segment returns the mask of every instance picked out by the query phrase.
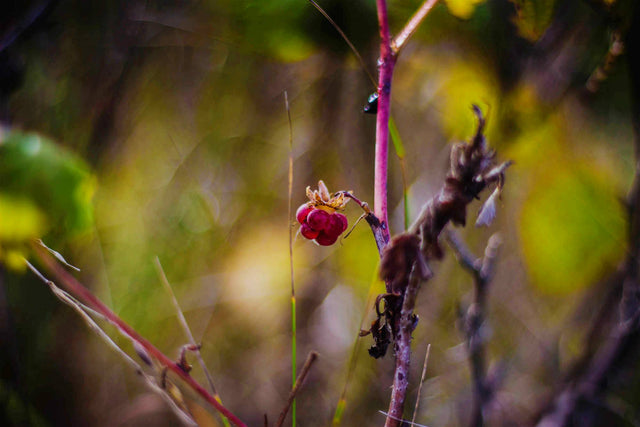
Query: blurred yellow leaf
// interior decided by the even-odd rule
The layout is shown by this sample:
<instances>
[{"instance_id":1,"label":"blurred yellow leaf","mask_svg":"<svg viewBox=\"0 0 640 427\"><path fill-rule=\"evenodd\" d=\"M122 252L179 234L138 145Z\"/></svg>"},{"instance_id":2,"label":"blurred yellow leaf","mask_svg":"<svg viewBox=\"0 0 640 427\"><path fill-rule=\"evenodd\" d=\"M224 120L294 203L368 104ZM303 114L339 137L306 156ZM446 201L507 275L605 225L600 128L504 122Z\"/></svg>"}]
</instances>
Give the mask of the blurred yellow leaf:
<instances>
[{"instance_id":1,"label":"blurred yellow leaf","mask_svg":"<svg viewBox=\"0 0 640 427\"><path fill-rule=\"evenodd\" d=\"M0 243L5 242L19 243L31 238L41 236L45 230L46 226L46 219L44 214L32 202L27 199L14 196L5 195L0 193Z\"/></svg>"},{"instance_id":2,"label":"blurred yellow leaf","mask_svg":"<svg viewBox=\"0 0 640 427\"><path fill-rule=\"evenodd\" d=\"M514 22L521 36L533 42L537 41L544 33L552 20L555 7L555 0L511 0L514 4L516 8L516 15Z\"/></svg>"},{"instance_id":3,"label":"blurred yellow leaf","mask_svg":"<svg viewBox=\"0 0 640 427\"><path fill-rule=\"evenodd\" d=\"M591 168L585 167L573 167L553 170L539 178L523 207L520 220L520 234L525 258L532 283L542 291L552 293L567 293L584 288L605 272L613 269L625 250L625 213L623 207L611 185Z\"/></svg>"},{"instance_id":4,"label":"blurred yellow leaf","mask_svg":"<svg viewBox=\"0 0 640 427\"><path fill-rule=\"evenodd\" d=\"M26 256L26 252L22 250L18 249L10 249L5 252L0 253L0 261L9 269L18 272L22 272L26 270L26 265L25 260Z\"/></svg>"},{"instance_id":5,"label":"blurred yellow leaf","mask_svg":"<svg viewBox=\"0 0 640 427\"><path fill-rule=\"evenodd\" d=\"M483 0L445 0L446 4L450 13L456 17L462 19L469 19L473 14L477 5L485 1Z\"/></svg>"},{"instance_id":6,"label":"blurred yellow leaf","mask_svg":"<svg viewBox=\"0 0 640 427\"><path fill-rule=\"evenodd\" d=\"M491 135L491 128L495 121L491 121L491 109L497 106L496 86L488 72L476 64L461 60L455 62L449 67L443 70L443 82L439 92L439 103L441 101L443 129L448 137L458 139L467 139L472 135L477 126L477 120L471 109L472 104L477 104L488 118L487 127L487 133Z\"/></svg>"}]
</instances>

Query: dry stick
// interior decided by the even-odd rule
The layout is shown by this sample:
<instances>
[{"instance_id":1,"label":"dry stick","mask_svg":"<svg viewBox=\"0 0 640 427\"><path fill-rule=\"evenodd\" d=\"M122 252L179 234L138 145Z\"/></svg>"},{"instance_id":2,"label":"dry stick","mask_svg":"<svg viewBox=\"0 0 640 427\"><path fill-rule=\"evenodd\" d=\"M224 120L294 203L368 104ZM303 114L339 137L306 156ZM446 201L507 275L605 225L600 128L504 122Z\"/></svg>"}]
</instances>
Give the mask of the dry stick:
<instances>
[{"instance_id":1,"label":"dry stick","mask_svg":"<svg viewBox=\"0 0 640 427\"><path fill-rule=\"evenodd\" d=\"M200 351L200 347L196 342L182 310L173 291L163 268L157 255L154 259L154 261L157 271L163 285L169 294L176 311L180 323L189 341L193 346L196 357L205 375L210 388L214 397L221 403L223 403L214 385L212 377L203 359ZM223 417L223 423L228 426L228 421Z\"/></svg>"},{"instance_id":2,"label":"dry stick","mask_svg":"<svg viewBox=\"0 0 640 427\"><path fill-rule=\"evenodd\" d=\"M179 406L169 395L165 390L158 385L155 378L145 373L140 365L115 343L103 329L88 315L87 311L90 311L99 317L104 319L104 317L98 313L83 305L65 291L57 287L54 282L49 280L27 260L24 260L28 268L42 281L47 284L52 292L57 298L77 312L86 323L89 328L94 332L111 348L119 355L145 380L145 384L153 391L159 394L176 414L185 424L195 426L197 425L189 413Z\"/></svg>"},{"instance_id":3,"label":"dry stick","mask_svg":"<svg viewBox=\"0 0 640 427\"><path fill-rule=\"evenodd\" d=\"M429 357L431 344L428 344L423 365L423 369L422 371L421 378L417 394L411 424L415 426L415 420L417 415L420 402L420 398L423 385L426 377L427 365Z\"/></svg>"},{"instance_id":4,"label":"dry stick","mask_svg":"<svg viewBox=\"0 0 640 427\"><path fill-rule=\"evenodd\" d=\"M473 256L457 234L450 229L446 234L447 240L454 251L461 265L473 275L474 281L474 294L473 301L467 312L464 329L471 368L473 387L473 397L470 421L469 425L473 427L479 427L484 425L484 409L490 400L493 392L486 380L486 355L484 338L481 330L485 318L487 299L487 289L493 274L493 270L498 248L501 243L499 236L495 234L490 237L485 250L485 255L483 259L474 260Z\"/></svg>"},{"instance_id":5,"label":"dry stick","mask_svg":"<svg viewBox=\"0 0 640 427\"><path fill-rule=\"evenodd\" d=\"M281 413L276 423L276 427L282 427L289 409L295 398L299 390L302 386L309 372L312 365L318 357L318 353L314 351L310 352L298 377L295 382L295 384L290 393L284 408Z\"/></svg>"},{"instance_id":6,"label":"dry stick","mask_svg":"<svg viewBox=\"0 0 640 427\"><path fill-rule=\"evenodd\" d=\"M158 361L162 365L182 379L185 383L236 426L241 427L247 426L241 420L215 399L212 395L171 359L154 346L120 318L86 288L74 277L65 270L42 248L35 243L32 247L39 259L50 273L54 275L66 289L70 293L77 299L102 315L122 333L137 344Z\"/></svg>"}]
</instances>

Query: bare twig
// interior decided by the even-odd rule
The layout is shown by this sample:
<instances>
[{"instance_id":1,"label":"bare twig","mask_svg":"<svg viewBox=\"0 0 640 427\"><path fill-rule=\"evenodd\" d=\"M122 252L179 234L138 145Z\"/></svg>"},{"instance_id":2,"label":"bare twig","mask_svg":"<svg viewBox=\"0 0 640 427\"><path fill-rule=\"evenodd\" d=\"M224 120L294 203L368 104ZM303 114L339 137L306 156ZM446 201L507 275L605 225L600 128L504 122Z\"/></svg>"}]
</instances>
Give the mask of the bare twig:
<instances>
[{"instance_id":1,"label":"bare twig","mask_svg":"<svg viewBox=\"0 0 640 427\"><path fill-rule=\"evenodd\" d=\"M370 209L367 203L360 200L351 193L349 192L341 192L347 197L353 200L364 210L364 217L371 229L380 255L382 258L383 251L389 241L390 235L386 223L382 222ZM389 287L386 292L390 292Z\"/></svg>"},{"instance_id":2,"label":"bare twig","mask_svg":"<svg viewBox=\"0 0 640 427\"><path fill-rule=\"evenodd\" d=\"M428 344L424 359L423 368L420 381L413 413L411 425L415 425L415 420L417 415L420 402L420 398L422 389L426 376L427 366L430 352L430 348L431 344Z\"/></svg>"},{"instance_id":3,"label":"bare twig","mask_svg":"<svg viewBox=\"0 0 640 427\"><path fill-rule=\"evenodd\" d=\"M486 379L486 362L485 339L482 329L485 319L488 286L491 280L498 247L502 243L497 233L491 236L487 244L483 258L473 261L471 253L461 240L451 229L445 234L460 263L464 268L470 271L474 278L474 295L472 303L468 309L464 324L464 330L470 360L473 388L473 397L471 415L469 425L473 427L479 427L484 425L484 414L485 408L493 396L494 391Z\"/></svg>"},{"instance_id":4,"label":"bare twig","mask_svg":"<svg viewBox=\"0 0 640 427\"><path fill-rule=\"evenodd\" d=\"M65 289L77 299L102 315L124 335L133 341L160 364L175 374L185 383L236 426L242 427L246 426L241 420L220 403L205 389L177 364L148 341L121 319L77 280L57 263L40 245L34 244L32 248L39 259L50 273L54 275Z\"/></svg>"},{"instance_id":5,"label":"bare twig","mask_svg":"<svg viewBox=\"0 0 640 427\"><path fill-rule=\"evenodd\" d=\"M79 302L65 291L57 287L54 282L49 280L29 262L25 260L27 267L42 281L47 284L54 295L61 301L76 311L86 323L88 327L112 349L128 363L144 380L146 385L153 391L162 397L182 422L187 425L196 426L197 424L188 411L180 406L163 388L159 386L155 378L149 374L145 373L141 366L114 342L109 336L87 313L87 309L96 315L104 319L101 315L88 308Z\"/></svg>"},{"instance_id":6,"label":"bare twig","mask_svg":"<svg viewBox=\"0 0 640 427\"><path fill-rule=\"evenodd\" d=\"M313 351L309 353L309 354L298 377L295 382L295 384L290 393L286 403L275 425L277 427L281 427L284 422L289 409L295 398L298 392L302 386L313 364L316 360L318 356L318 352Z\"/></svg>"},{"instance_id":7,"label":"bare twig","mask_svg":"<svg viewBox=\"0 0 640 427\"><path fill-rule=\"evenodd\" d=\"M216 389L211 375L202 357L200 350L200 346L197 344L175 295L157 255L154 259L155 267L163 285L170 296L178 317L180 323L190 343L193 347L196 357L205 375L210 388L214 397L221 403L222 403L221 399ZM228 425L226 418L223 418L223 424Z\"/></svg>"},{"instance_id":8,"label":"bare twig","mask_svg":"<svg viewBox=\"0 0 640 427\"><path fill-rule=\"evenodd\" d=\"M408 39L412 36L423 21L432 8L434 7L438 0L425 0L419 9L417 10L404 27L393 40L391 46L395 54L398 55Z\"/></svg>"},{"instance_id":9,"label":"bare twig","mask_svg":"<svg viewBox=\"0 0 640 427\"><path fill-rule=\"evenodd\" d=\"M418 427L429 427L424 425L413 422L399 418L391 416L389 413L382 411L378 411L378 412L387 417L391 417L396 421L402 426L408 425Z\"/></svg>"}]
</instances>

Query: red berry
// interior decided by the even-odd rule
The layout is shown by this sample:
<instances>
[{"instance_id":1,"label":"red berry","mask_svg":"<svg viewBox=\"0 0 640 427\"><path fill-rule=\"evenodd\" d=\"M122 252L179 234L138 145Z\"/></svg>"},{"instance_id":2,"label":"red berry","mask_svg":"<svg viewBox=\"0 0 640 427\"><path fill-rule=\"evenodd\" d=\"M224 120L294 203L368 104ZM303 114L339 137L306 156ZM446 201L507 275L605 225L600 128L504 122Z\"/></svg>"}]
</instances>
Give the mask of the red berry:
<instances>
[{"instance_id":1,"label":"red berry","mask_svg":"<svg viewBox=\"0 0 640 427\"><path fill-rule=\"evenodd\" d=\"M326 226L323 231L328 235L333 237L334 235L336 238L346 229L346 218L344 215L337 213L332 213Z\"/></svg>"},{"instance_id":2,"label":"red berry","mask_svg":"<svg viewBox=\"0 0 640 427\"><path fill-rule=\"evenodd\" d=\"M330 214L324 210L320 209L315 209L307 215L307 222L312 229L317 230L324 230L330 223Z\"/></svg>"},{"instance_id":3,"label":"red berry","mask_svg":"<svg viewBox=\"0 0 640 427\"><path fill-rule=\"evenodd\" d=\"M305 203L298 208L296 214L296 218L299 223L302 224L304 223L306 219L310 212L315 209L308 203Z\"/></svg>"},{"instance_id":4,"label":"red berry","mask_svg":"<svg viewBox=\"0 0 640 427\"><path fill-rule=\"evenodd\" d=\"M329 246L335 243L338 237L338 235L330 235L323 231L318 234L318 235L315 240L319 245L325 246Z\"/></svg>"},{"instance_id":5,"label":"red berry","mask_svg":"<svg viewBox=\"0 0 640 427\"><path fill-rule=\"evenodd\" d=\"M311 240L316 238L319 234L319 231L313 229L307 224L305 223L301 225L300 229L300 233L306 238Z\"/></svg>"},{"instance_id":6,"label":"red berry","mask_svg":"<svg viewBox=\"0 0 640 427\"><path fill-rule=\"evenodd\" d=\"M343 214L336 212L332 215L336 218L341 222L341 232L344 232L348 227L348 222L347 217Z\"/></svg>"}]
</instances>

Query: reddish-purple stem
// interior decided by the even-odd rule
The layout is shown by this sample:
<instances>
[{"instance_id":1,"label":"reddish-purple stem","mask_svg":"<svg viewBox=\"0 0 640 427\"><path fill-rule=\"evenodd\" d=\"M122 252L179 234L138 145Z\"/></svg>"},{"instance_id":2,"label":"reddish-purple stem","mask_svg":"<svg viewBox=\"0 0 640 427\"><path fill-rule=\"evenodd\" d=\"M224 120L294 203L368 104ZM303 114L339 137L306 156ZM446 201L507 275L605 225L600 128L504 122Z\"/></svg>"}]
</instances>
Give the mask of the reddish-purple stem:
<instances>
[{"instance_id":1,"label":"reddish-purple stem","mask_svg":"<svg viewBox=\"0 0 640 427\"><path fill-rule=\"evenodd\" d=\"M389 30L387 9L385 0L376 0L381 41L380 46L378 91L378 104L376 130L374 185L374 213L383 224L383 231L387 241L389 240L387 190L388 151L389 133L390 101L392 78L396 57L391 47L391 39Z\"/></svg>"},{"instance_id":2,"label":"reddish-purple stem","mask_svg":"<svg viewBox=\"0 0 640 427\"><path fill-rule=\"evenodd\" d=\"M162 365L166 367L180 378L233 424L238 427L247 427L244 423L219 402L175 362L165 355L120 318L86 288L74 277L65 270L38 245L33 245L34 250L49 272L53 274L59 281L61 285L77 299L102 315L120 330L143 348Z\"/></svg>"}]
</instances>

